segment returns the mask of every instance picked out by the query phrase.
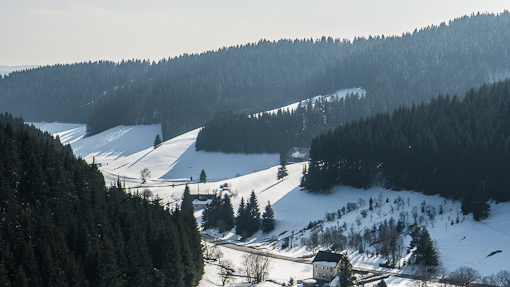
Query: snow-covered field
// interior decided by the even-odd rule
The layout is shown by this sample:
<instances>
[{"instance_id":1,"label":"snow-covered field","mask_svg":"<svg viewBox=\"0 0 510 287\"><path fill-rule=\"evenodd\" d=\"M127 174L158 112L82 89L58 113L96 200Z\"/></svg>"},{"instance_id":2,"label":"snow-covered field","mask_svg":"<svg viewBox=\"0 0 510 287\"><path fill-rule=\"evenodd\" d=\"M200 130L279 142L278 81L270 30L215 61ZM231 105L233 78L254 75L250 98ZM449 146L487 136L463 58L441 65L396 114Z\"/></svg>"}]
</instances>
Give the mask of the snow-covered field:
<instances>
[{"instance_id":1,"label":"snow-covered field","mask_svg":"<svg viewBox=\"0 0 510 287\"><path fill-rule=\"evenodd\" d=\"M400 211L410 212L415 205L419 209L423 201L437 210L443 205L443 214L436 213L436 218L423 220L436 243L442 264L450 272L461 266L470 266L485 276L503 270L510 270L510 203L492 204L489 218L480 222L474 221L470 215L464 217L460 211L460 202L449 201L437 196L428 196L410 191L392 191L379 188L361 190L338 185L330 195L313 194L300 190L299 186L303 163L288 164L289 177L279 182L276 177L279 160L278 154L244 155L197 152L194 146L198 130L194 130L165 142L156 149L152 148L156 134L161 134L160 125L136 126L120 126L91 137L85 137L85 125L54 123L33 123L39 128L59 136L63 143L70 143L76 155L91 163L95 159L104 175L107 184L115 182L119 176L128 188L143 190L147 188L162 198L164 202L178 203L184 190L183 184L190 183L192 193L207 193L219 188L220 184L229 183L237 196L231 201L236 210L242 197L247 198L253 189L258 196L260 210L270 201L276 216L276 229L268 235L258 232L246 242L241 243L233 232L225 234L224 239L235 243L254 246L265 251L296 257L311 254L299 244L300 234L293 243L297 246L281 251L278 244L269 244L270 239L278 239L289 235L293 230L296 234L312 221L323 220L327 212L335 212L350 202L357 202L361 197L368 204L369 198L383 198L383 204L379 211L369 211L367 218L361 218L360 213L366 206L344 215L341 219L325 223L324 227L346 225L357 230L371 227L375 223L393 218L398 221ZM274 259L269 278L286 283L290 278L303 279L312 277L312 270L309 264L288 262ZM350 252L349 256L354 266L378 269L383 259ZM216 265L207 265L202 287L221 285ZM233 261L240 268L242 252L222 248L225 257ZM385 281L391 286L408 285L408 280L393 277ZM140 176L140 171L147 167L151 173L150 179L143 185ZM201 185L197 183L201 169L206 170L208 182ZM410 266L395 272L413 273ZM406 203L398 206L393 203L399 197ZM221 237L217 232L204 231L212 236ZM195 215L200 223L201 211L196 211ZM492 256L487 256L496 250L502 251ZM459 216L460 223L451 224Z\"/></svg>"}]
</instances>

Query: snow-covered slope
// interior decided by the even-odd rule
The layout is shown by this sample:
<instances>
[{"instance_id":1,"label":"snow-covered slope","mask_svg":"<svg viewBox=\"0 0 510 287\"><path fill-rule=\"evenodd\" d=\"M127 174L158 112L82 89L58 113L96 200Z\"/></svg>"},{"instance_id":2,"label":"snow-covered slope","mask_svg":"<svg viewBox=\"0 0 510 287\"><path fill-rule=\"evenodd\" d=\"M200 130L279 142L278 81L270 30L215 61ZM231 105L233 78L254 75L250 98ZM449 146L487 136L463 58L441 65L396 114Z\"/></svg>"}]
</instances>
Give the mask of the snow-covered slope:
<instances>
[{"instance_id":1,"label":"snow-covered slope","mask_svg":"<svg viewBox=\"0 0 510 287\"><path fill-rule=\"evenodd\" d=\"M85 137L85 125L50 123L34 123L38 127L59 136L62 141L71 145L76 155L90 162L95 158L108 184L116 181L118 177L131 189L149 189L160 196L164 202L179 203L186 183L190 184L192 193L208 193L218 189L221 183L229 183L237 196L231 200L236 210L242 197L247 198L253 189L257 194L260 210L270 201L276 214L276 229L268 235L258 232L246 242L241 243L233 232L224 235L224 239L240 244L253 245L270 252L275 252L297 257L311 253L299 245L300 238L308 236L306 232L296 237L294 244L299 246L283 250L275 247L279 244L268 244L269 239L278 239L300 231L312 221L323 220L327 212L335 212L351 202L359 202L360 197L368 202L370 197L388 199L378 211L369 211L368 216L361 218L361 212L366 206L346 214L342 218L324 224L324 228L346 224L350 229L361 230L374 224L392 218L398 220L401 212L411 212L415 206L418 210L424 201L436 209L435 218L421 221L427 227L440 253L442 262L447 271L452 271L461 266L473 267L485 276L502 270L510 270L510 203L492 203L489 219L479 222L474 221L470 215L464 216L460 211L460 202L453 202L437 196L428 196L410 191L393 191L377 188L362 190L341 186L334 188L331 194L313 194L300 190L299 185L304 163L288 164L289 177L279 182L276 177L279 164L279 154L245 155L199 152L195 151L195 141L199 130L194 130L167 141L154 150L153 143L157 134L161 134L160 125L136 126L120 126L91 137ZM361 267L378 268L383 259L351 252L350 257L355 266ZM148 167L152 176L145 184L141 184L140 171ZM197 184L201 169L207 172L208 182ZM291 267L280 279L290 274L297 278L307 278L293 273ZM393 203L399 197L406 203L399 207ZM202 211L196 211L195 216L200 221ZM222 237L219 233L207 231L210 235ZM412 273L411 268L398 271ZM493 257L487 255L499 250ZM439 214L440 205L445 212ZM459 223L452 224L459 217ZM409 216L407 220L414 220Z\"/></svg>"},{"instance_id":2,"label":"snow-covered slope","mask_svg":"<svg viewBox=\"0 0 510 287\"><path fill-rule=\"evenodd\" d=\"M288 166L290 176L281 182L276 179L279 158L277 154L245 155L199 152L195 151L194 144L198 130L192 131L165 142L157 149L153 149L153 139L161 131L158 125L143 126L117 127L91 137L84 138L85 127L81 125L44 123L34 125L60 136L61 140L70 143L76 154L91 162L94 156L108 183L116 182L118 175L130 188L141 189L147 188L162 197L165 202L178 202L183 192L181 184L190 183L192 194L198 191L205 193L218 189L220 184L228 182L238 196L232 200L236 209L242 197L247 198L252 190L256 192L261 210L270 200L276 215L277 222L275 231L267 235L257 232L246 244L258 244L271 237L276 238L283 232L298 231L313 221L324 219L326 212L334 212L343 207L349 202L357 202L360 197L367 202L370 197L376 198L381 194L391 202L382 208L381 214L370 213L359 227L354 223L361 210L347 214L339 221L330 224L352 224L357 229L371 227L374 223L391 217L398 219L398 212L391 213L392 202L399 196L408 203L403 209L410 212L414 205L419 207L423 200L437 208L442 204L446 212L427 223L430 234L437 244L444 266L450 271L464 265L473 267L486 276L503 269L510 270L510 203L492 204L489 219L479 222L474 221L471 216L461 216L459 202L451 202L437 196L427 196L409 191L398 192L375 188L368 190L360 190L342 186L336 187L330 195L313 194L300 190L299 185L303 164L292 164ZM382 260L370 260L360 255L353 254L353 261L357 266L376 267ZM151 171L151 179L145 184L141 184L140 171L146 167ZM290 256L298 256L308 253L303 247L282 251ZM198 175L203 168L208 176L208 183L197 185ZM235 241L238 237L234 234L229 232L224 238ZM460 213L461 223L451 225L451 221L456 219ZM498 250L503 251L488 258L489 254ZM201 211L197 211L196 215L200 221ZM283 252L265 247L272 252Z\"/></svg>"},{"instance_id":3,"label":"snow-covered slope","mask_svg":"<svg viewBox=\"0 0 510 287\"><path fill-rule=\"evenodd\" d=\"M366 94L366 90L365 90L361 88L352 88L350 89L342 89L335 92L335 93L323 96L321 95L311 98L310 100L314 101L322 98L328 100L335 98L343 98L349 94L358 94L359 96L363 96ZM266 112L273 113L277 113L279 109L292 111L296 110L299 105L308 100L304 100L304 101L294 103L280 108L271 110Z\"/></svg>"}]
</instances>

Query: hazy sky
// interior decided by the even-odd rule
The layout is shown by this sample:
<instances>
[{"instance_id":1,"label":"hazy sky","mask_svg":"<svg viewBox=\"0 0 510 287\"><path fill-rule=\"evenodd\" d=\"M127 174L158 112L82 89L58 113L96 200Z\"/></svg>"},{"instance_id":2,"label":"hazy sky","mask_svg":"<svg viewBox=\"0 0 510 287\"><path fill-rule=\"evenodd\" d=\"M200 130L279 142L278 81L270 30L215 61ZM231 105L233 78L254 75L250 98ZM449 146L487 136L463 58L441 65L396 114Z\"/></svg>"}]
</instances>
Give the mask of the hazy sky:
<instances>
[{"instance_id":1,"label":"hazy sky","mask_svg":"<svg viewBox=\"0 0 510 287\"><path fill-rule=\"evenodd\" d=\"M100 0L0 0L0 65L41 65L101 60L144 59L157 60L187 53L198 53L227 46L257 42L261 39L276 40L283 38L291 39L318 38L324 36L352 39L356 36L397 35L433 24L437 25L462 16L480 12L500 13L510 9L510 1L506 0L341 0L315 0L311 1L297 0L165 0Z\"/></svg>"}]
</instances>

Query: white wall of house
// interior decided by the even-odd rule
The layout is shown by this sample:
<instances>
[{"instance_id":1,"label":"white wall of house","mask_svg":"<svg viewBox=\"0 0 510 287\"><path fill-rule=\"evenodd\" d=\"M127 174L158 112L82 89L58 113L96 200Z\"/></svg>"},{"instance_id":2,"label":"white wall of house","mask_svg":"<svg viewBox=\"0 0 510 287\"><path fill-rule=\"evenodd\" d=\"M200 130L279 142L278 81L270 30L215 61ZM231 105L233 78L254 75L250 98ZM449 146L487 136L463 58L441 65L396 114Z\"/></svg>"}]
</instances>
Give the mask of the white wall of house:
<instances>
[{"instance_id":1,"label":"white wall of house","mask_svg":"<svg viewBox=\"0 0 510 287\"><path fill-rule=\"evenodd\" d=\"M313 278L319 280L326 281L330 281L334 278L336 266L331 265L335 263L325 262L330 264L313 264Z\"/></svg>"}]
</instances>

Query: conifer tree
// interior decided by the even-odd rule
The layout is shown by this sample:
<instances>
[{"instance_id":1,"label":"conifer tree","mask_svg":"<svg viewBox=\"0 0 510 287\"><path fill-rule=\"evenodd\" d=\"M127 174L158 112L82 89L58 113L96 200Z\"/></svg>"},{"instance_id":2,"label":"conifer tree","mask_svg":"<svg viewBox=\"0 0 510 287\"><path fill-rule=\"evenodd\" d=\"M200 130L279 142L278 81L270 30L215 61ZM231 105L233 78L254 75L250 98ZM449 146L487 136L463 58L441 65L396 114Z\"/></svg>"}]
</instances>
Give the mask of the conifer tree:
<instances>
[{"instance_id":1,"label":"conifer tree","mask_svg":"<svg viewBox=\"0 0 510 287\"><path fill-rule=\"evenodd\" d=\"M260 229L260 212L258 204L258 201L255 193L253 189L250 195L250 198L246 206L247 220L246 227L247 235L248 237L252 235L257 231Z\"/></svg>"},{"instance_id":2,"label":"conifer tree","mask_svg":"<svg viewBox=\"0 0 510 287\"><path fill-rule=\"evenodd\" d=\"M415 257L416 255L416 263L422 263L426 266L431 267L435 267L439 265L439 260L437 252L433 244L432 240L428 231L424 226L419 233L419 238L416 244Z\"/></svg>"},{"instance_id":3,"label":"conifer tree","mask_svg":"<svg viewBox=\"0 0 510 287\"><path fill-rule=\"evenodd\" d=\"M224 231L229 230L230 230L235 227L234 226L235 221L234 218L234 213L229 194L225 194L221 203L220 212L220 218L224 223ZM220 230L220 232L224 232L222 231Z\"/></svg>"},{"instance_id":4,"label":"conifer tree","mask_svg":"<svg viewBox=\"0 0 510 287\"><path fill-rule=\"evenodd\" d=\"M217 194L209 204L208 204L203 212L202 219L202 225L204 229L214 228L218 228L221 233L234 228L234 213L229 194L224 194L223 198Z\"/></svg>"},{"instance_id":5,"label":"conifer tree","mask_svg":"<svg viewBox=\"0 0 510 287\"><path fill-rule=\"evenodd\" d=\"M303 165L302 176L300 180L300 187L303 189L307 187L306 179L308 178L307 174L308 172L307 168L307 164L305 164Z\"/></svg>"},{"instance_id":6,"label":"conifer tree","mask_svg":"<svg viewBox=\"0 0 510 287\"><path fill-rule=\"evenodd\" d=\"M207 181L207 177L206 173L204 169L202 169L200 175L200 183L206 183Z\"/></svg>"},{"instance_id":7,"label":"conifer tree","mask_svg":"<svg viewBox=\"0 0 510 287\"><path fill-rule=\"evenodd\" d=\"M247 220L246 216L247 212L247 208L244 201L244 197L243 196L240 203L237 211L237 215L235 220L236 234L240 235L244 237L246 233L245 228Z\"/></svg>"},{"instance_id":8,"label":"conifer tree","mask_svg":"<svg viewBox=\"0 0 510 287\"><path fill-rule=\"evenodd\" d=\"M155 149L160 146L162 142L161 138L159 134L157 134L155 139L154 142L154 149Z\"/></svg>"},{"instance_id":9,"label":"conifer tree","mask_svg":"<svg viewBox=\"0 0 510 287\"><path fill-rule=\"evenodd\" d=\"M279 168L278 167L277 179L280 180L288 176L288 171L286 167L285 162L282 161L282 162Z\"/></svg>"},{"instance_id":10,"label":"conifer tree","mask_svg":"<svg viewBox=\"0 0 510 287\"><path fill-rule=\"evenodd\" d=\"M181 211L184 213L194 213L194 210L192 198L190 193L190 189L188 185L186 183L185 188L182 196Z\"/></svg>"},{"instance_id":11,"label":"conifer tree","mask_svg":"<svg viewBox=\"0 0 510 287\"><path fill-rule=\"evenodd\" d=\"M351 280L352 274L352 266L347 256L348 255L344 255L340 261L339 267L340 285L340 286L344 287L353 285L352 284Z\"/></svg>"},{"instance_id":12,"label":"conifer tree","mask_svg":"<svg viewBox=\"0 0 510 287\"><path fill-rule=\"evenodd\" d=\"M203 212L202 221L202 227L205 229L213 228L217 227L218 220L220 215L221 205L222 200L220 196L219 195L215 195L211 202L206 205L206 207Z\"/></svg>"},{"instance_id":13,"label":"conifer tree","mask_svg":"<svg viewBox=\"0 0 510 287\"><path fill-rule=\"evenodd\" d=\"M265 208L265 212L262 215L262 217L261 228L264 233L268 233L275 229L275 217L274 212L271 205L269 201Z\"/></svg>"}]
</instances>

